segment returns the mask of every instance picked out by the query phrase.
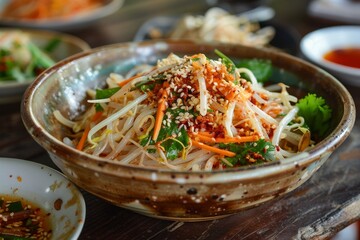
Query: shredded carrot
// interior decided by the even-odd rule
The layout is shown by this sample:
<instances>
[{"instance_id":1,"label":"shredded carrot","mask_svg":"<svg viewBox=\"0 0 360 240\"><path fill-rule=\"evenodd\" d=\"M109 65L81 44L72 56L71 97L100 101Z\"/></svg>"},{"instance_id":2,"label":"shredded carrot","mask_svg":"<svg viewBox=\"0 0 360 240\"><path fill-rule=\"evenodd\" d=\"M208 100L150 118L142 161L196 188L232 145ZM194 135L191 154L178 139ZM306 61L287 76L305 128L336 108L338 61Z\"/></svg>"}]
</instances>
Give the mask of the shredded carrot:
<instances>
[{"instance_id":1,"label":"shredded carrot","mask_svg":"<svg viewBox=\"0 0 360 240\"><path fill-rule=\"evenodd\" d=\"M215 138L212 136L208 136L201 134L194 134L194 137L204 142L219 143L236 143L251 142L256 141L258 140L258 136L255 135L251 136L233 137Z\"/></svg>"},{"instance_id":2,"label":"shredded carrot","mask_svg":"<svg viewBox=\"0 0 360 240\"><path fill-rule=\"evenodd\" d=\"M74 1L68 0L12 0L4 5L4 9L1 14L6 17L10 17L14 19L41 19L62 18L74 16L82 13L90 11L102 6L104 1L102 0L78 0Z\"/></svg>"},{"instance_id":3,"label":"shredded carrot","mask_svg":"<svg viewBox=\"0 0 360 240\"><path fill-rule=\"evenodd\" d=\"M155 122L153 136L152 138L155 142L158 137L161 127L162 123L166 108L166 104L168 97L168 93L164 87L163 89L162 96L158 102L158 106L156 116Z\"/></svg>"},{"instance_id":4,"label":"shredded carrot","mask_svg":"<svg viewBox=\"0 0 360 240\"><path fill-rule=\"evenodd\" d=\"M234 137L216 138L215 139L216 143L238 143L249 142L253 142L259 140L259 137L255 135L251 136Z\"/></svg>"},{"instance_id":5,"label":"shredded carrot","mask_svg":"<svg viewBox=\"0 0 360 240\"><path fill-rule=\"evenodd\" d=\"M197 147L213 152L224 156L233 157L236 155L234 152L229 151L217 148L217 147L210 146L205 144L192 139L191 138L192 144L193 146Z\"/></svg>"},{"instance_id":6,"label":"shredded carrot","mask_svg":"<svg viewBox=\"0 0 360 240\"><path fill-rule=\"evenodd\" d=\"M122 87L133 80L134 79L139 77L139 75L134 75L136 76L133 76L129 78L118 83L118 86Z\"/></svg>"},{"instance_id":7,"label":"shredded carrot","mask_svg":"<svg viewBox=\"0 0 360 240\"><path fill-rule=\"evenodd\" d=\"M90 130L90 124L87 124L85 128L81 138L76 147L76 149L81 151L84 147L86 139Z\"/></svg>"},{"instance_id":8,"label":"shredded carrot","mask_svg":"<svg viewBox=\"0 0 360 240\"><path fill-rule=\"evenodd\" d=\"M98 122L96 121L100 119L99 118L103 115L103 112L101 111L97 111L99 112L96 112L92 118L92 122Z\"/></svg>"},{"instance_id":9,"label":"shredded carrot","mask_svg":"<svg viewBox=\"0 0 360 240\"><path fill-rule=\"evenodd\" d=\"M214 134L210 132L204 131L202 132L198 132L197 135L201 135L210 137L214 137Z\"/></svg>"},{"instance_id":10,"label":"shredded carrot","mask_svg":"<svg viewBox=\"0 0 360 240\"><path fill-rule=\"evenodd\" d=\"M81 151L84 148L85 142L87 138L88 134L90 130L90 123L88 123L85 128L80 140L79 141L76 147L76 149ZM97 120L99 120L103 113L104 112L96 112L92 118L92 122L97 122Z\"/></svg>"}]
</instances>

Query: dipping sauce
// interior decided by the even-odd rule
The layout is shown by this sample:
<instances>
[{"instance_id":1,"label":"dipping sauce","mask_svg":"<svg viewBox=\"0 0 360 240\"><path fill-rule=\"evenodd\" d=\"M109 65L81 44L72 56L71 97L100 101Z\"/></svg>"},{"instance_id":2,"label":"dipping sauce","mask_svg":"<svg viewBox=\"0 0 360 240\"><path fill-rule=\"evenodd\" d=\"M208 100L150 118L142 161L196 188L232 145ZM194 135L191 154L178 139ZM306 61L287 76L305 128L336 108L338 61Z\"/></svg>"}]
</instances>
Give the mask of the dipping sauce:
<instances>
[{"instance_id":1,"label":"dipping sauce","mask_svg":"<svg viewBox=\"0 0 360 240\"><path fill-rule=\"evenodd\" d=\"M356 68L360 68L360 48L344 48L340 49L335 49L328 52L323 56L324 59L334 63L350 67Z\"/></svg>"},{"instance_id":2,"label":"dipping sauce","mask_svg":"<svg viewBox=\"0 0 360 240\"><path fill-rule=\"evenodd\" d=\"M50 239L52 231L50 224L50 214L48 214L43 210L34 204L22 198L18 199L8 196L0 196L0 239L36 239L41 240Z\"/></svg>"}]
</instances>

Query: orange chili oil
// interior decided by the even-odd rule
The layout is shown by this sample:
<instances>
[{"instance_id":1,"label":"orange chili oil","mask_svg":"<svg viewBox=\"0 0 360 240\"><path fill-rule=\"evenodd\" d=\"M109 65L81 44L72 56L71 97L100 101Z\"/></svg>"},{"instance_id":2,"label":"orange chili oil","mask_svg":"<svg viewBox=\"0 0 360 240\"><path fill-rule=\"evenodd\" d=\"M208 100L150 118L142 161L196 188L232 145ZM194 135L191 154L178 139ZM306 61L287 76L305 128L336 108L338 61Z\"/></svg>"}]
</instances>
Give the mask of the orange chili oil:
<instances>
[{"instance_id":1,"label":"orange chili oil","mask_svg":"<svg viewBox=\"0 0 360 240\"><path fill-rule=\"evenodd\" d=\"M360 68L360 48L342 48L340 49L335 49L328 52L323 56L324 59L329 61L335 63L346 66L356 68Z\"/></svg>"}]
</instances>

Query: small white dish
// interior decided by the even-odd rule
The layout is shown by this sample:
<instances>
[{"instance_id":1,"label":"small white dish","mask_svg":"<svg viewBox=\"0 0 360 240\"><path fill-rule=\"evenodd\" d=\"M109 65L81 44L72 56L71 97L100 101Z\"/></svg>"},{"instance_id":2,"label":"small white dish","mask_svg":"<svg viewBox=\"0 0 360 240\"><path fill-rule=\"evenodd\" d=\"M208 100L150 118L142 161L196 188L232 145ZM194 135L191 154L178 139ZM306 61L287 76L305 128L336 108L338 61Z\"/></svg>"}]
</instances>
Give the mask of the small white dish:
<instances>
[{"instance_id":1,"label":"small white dish","mask_svg":"<svg viewBox=\"0 0 360 240\"><path fill-rule=\"evenodd\" d=\"M324 59L324 54L332 50L344 48L360 48L360 26L337 26L333 27L330 27L317 30L310 33L303 37L300 43L300 48L302 53L307 59L321 67L335 76L341 81L347 84L356 86L360 86L360 68L349 67L331 62Z\"/></svg>"},{"instance_id":2,"label":"small white dish","mask_svg":"<svg viewBox=\"0 0 360 240\"><path fill-rule=\"evenodd\" d=\"M37 205L46 212L50 213L50 218L52 229L52 239L76 240L79 236L82 230L85 221L86 209L84 198L78 189L58 171L43 165L29 161L11 158L0 158L0 196L5 195L10 196L15 198L19 197L29 201ZM59 201L63 203L59 206Z\"/></svg>"}]
</instances>

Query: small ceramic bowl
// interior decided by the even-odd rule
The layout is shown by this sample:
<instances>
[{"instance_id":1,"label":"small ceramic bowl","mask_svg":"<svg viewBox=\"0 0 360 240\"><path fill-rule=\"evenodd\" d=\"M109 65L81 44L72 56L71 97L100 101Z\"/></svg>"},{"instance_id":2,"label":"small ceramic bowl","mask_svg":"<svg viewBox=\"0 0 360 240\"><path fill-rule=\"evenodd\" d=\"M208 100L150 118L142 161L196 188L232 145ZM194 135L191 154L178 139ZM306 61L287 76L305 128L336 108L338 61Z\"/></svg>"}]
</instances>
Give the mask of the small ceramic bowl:
<instances>
[{"instance_id":1,"label":"small ceramic bowl","mask_svg":"<svg viewBox=\"0 0 360 240\"><path fill-rule=\"evenodd\" d=\"M47 213L50 213L50 222L52 229L52 239L63 240L76 240L80 234L84 224L86 211L85 203L82 195L76 187L60 173L49 167L29 161L10 158L0 158L0 196L7 196L19 200L24 200L37 205Z\"/></svg>"},{"instance_id":2,"label":"small ceramic bowl","mask_svg":"<svg viewBox=\"0 0 360 240\"><path fill-rule=\"evenodd\" d=\"M90 49L90 46L86 42L81 39L71 35L63 33L50 31L40 30L33 30L25 29L21 30L13 28L0 28L0 32L16 32L20 31L28 35L32 43L36 45L37 47L42 48L48 44L51 40L56 39L60 39L59 45L49 54L52 59L57 62L77 53ZM3 104L11 102L20 102L23 94L25 90L34 79L34 77L23 82L11 81L0 81L0 104Z\"/></svg>"},{"instance_id":3,"label":"small ceramic bowl","mask_svg":"<svg viewBox=\"0 0 360 240\"><path fill-rule=\"evenodd\" d=\"M323 68L328 71L335 76L341 81L347 84L356 86L360 86L360 68L350 67L332 62L324 59L325 54L332 50L344 48L356 48L360 49L360 26L334 26L336 27L331 27L320 29L310 33L303 37L300 44L300 48L302 53L307 59Z\"/></svg>"},{"instance_id":4,"label":"small ceramic bowl","mask_svg":"<svg viewBox=\"0 0 360 240\"><path fill-rule=\"evenodd\" d=\"M114 204L149 216L166 219L186 221L208 220L226 216L258 205L292 191L309 179L331 154L349 135L355 120L355 107L351 96L341 83L324 71L304 61L281 52L263 48L254 48L242 46L192 42L183 40L168 40L118 44L99 48L71 57L49 69L36 79L26 91L22 105L22 117L27 130L38 143L47 150L54 163L75 183L89 192ZM193 172L152 169L120 164L115 161L107 160L81 152L63 143L64 134L62 126L53 118L53 111L60 110L64 116L76 116L86 109L85 99L87 90L103 86L108 75L112 72L124 74L136 65L147 63L155 64L157 60L174 53L180 56L203 53L210 58L217 58L214 49L218 49L232 59L251 58L271 59L274 69L273 78L290 86L291 94L301 97L308 92L315 93L325 98L335 114L331 121L331 132L306 154L288 158L284 161L279 161L268 164L247 167L226 169L222 171L201 171Z\"/></svg>"}]
</instances>

